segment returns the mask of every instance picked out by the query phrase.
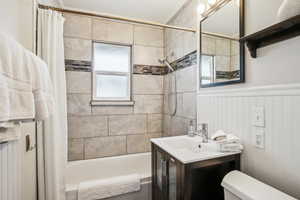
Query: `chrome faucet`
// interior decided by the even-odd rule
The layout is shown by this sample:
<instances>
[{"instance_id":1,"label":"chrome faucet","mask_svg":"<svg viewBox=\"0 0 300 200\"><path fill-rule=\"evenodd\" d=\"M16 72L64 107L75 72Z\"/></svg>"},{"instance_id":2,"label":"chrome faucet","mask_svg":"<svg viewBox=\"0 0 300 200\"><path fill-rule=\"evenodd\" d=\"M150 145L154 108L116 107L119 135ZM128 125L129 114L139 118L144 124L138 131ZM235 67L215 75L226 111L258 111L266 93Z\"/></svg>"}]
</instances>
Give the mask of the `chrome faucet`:
<instances>
[{"instance_id":1,"label":"chrome faucet","mask_svg":"<svg viewBox=\"0 0 300 200\"><path fill-rule=\"evenodd\" d=\"M208 143L208 124L204 123L199 125L201 126L201 129L198 131L200 136L202 136L203 140L203 143Z\"/></svg>"}]
</instances>

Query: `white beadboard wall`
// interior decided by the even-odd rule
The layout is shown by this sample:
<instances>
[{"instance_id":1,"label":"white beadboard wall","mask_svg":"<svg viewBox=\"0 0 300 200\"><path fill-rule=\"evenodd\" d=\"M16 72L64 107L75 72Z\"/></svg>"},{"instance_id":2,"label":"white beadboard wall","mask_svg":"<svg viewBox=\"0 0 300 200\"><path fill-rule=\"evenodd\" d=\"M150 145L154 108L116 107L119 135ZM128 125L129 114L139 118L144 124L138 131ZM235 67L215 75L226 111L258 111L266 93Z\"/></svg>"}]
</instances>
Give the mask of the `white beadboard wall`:
<instances>
[{"instance_id":1,"label":"white beadboard wall","mask_svg":"<svg viewBox=\"0 0 300 200\"><path fill-rule=\"evenodd\" d=\"M22 192L21 185L21 168L20 170L21 162L22 158L21 158L19 141L14 141L8 143L0 144L0 200L21 200L21 190Z\"/></svg>"},{"instance_id":2,"label":"white beadboard wall","mask_svg":"<svg viewBox=\"0 0 300 200\"><path fill-rule=\"evenodd\" d=\"M300 199L300 84L291 84L287 85L280 85L251 88L216 90L202 90L198 91L197 116L198 123L208 123L210 135L217 130L221 129L235 134L242 138L245 148L242 158L242 170L248 174L289 194ZM265 149L258 149L253 145L254 133L256 128L252 125L252 109L256 106L265 106Z\"/></svg>"}]
</instances>

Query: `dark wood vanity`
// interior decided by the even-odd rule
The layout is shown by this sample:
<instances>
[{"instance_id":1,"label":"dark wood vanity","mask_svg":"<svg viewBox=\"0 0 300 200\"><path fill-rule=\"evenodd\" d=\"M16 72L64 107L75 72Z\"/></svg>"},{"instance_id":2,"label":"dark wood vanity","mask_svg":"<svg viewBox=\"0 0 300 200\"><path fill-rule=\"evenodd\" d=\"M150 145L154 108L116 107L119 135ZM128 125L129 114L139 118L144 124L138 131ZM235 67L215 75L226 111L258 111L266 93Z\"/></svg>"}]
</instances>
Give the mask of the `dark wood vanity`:
<instances>
[{"instance_id":1,"label":"dark wood vanity","mask_svg":"<svg viewBox=\"0 0 300 200\"><path fill-rule=\"evenodd\" d=\"M223 189L221 185L221 182L224 176L229 172L233 170L240 170L240 154L231 155L207 160L197 161L199 162L183 163L181 162L157 145L152 142L152 200L223 200L224 196Z\"/></svg>"}]
</instances>

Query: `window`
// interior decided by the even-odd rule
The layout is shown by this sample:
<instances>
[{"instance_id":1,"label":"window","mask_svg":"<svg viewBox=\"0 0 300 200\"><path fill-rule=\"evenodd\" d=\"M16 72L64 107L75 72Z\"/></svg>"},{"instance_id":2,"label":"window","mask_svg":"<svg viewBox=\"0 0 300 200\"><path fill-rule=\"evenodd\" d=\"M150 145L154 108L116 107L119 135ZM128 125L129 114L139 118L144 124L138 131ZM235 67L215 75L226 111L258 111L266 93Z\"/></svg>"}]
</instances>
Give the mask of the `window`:
<instances>
[{"instance_id":1,"label":"window","mask_svg":"<svg viewBox=\"0 0 300 200\"><path fill-rule=\"evenodd\" d=\"M117 101L130 101L131 99L131 55L132 50L131 46L94 42L93 45L93 101L104 101L108 102Z\"/></svg>"},{"instance_id":2,"label":"window","mask_svg":"<svg viewBox=\"0 0 300 200\"><path fill-rule=\"evenodd\" d=\"M201 58L202 66L201 64L202 70L201 69L202 73L201 78L202 84L204 84L213 83L215 80L215 57L211 55L202 55Z\"/></svg>"}]
</instances>

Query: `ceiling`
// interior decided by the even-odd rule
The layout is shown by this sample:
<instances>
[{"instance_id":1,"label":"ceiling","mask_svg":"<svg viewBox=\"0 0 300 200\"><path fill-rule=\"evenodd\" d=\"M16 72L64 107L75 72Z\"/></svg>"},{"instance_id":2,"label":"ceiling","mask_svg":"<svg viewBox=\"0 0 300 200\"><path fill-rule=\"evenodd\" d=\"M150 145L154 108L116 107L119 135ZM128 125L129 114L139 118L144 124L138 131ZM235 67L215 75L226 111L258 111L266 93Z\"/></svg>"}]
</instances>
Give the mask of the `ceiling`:
<instances>
[{"instance_id":1,"label":"ceiling","mask_svg":"<svg viewBox=\"0 0 300 200\"><path fill-rule=\"evenodd\" d=\"M90 11L107 14L120 16L124 17L137 19L157 22L162 23L167 23L176 13L188 0L55 0L61 2L65 8L70 8L83 10Z\"/></svg>"}]
</instances>

